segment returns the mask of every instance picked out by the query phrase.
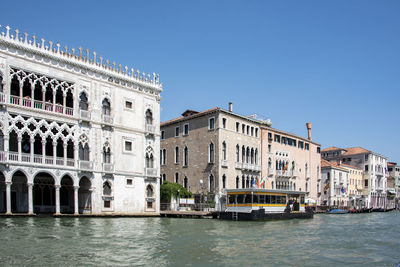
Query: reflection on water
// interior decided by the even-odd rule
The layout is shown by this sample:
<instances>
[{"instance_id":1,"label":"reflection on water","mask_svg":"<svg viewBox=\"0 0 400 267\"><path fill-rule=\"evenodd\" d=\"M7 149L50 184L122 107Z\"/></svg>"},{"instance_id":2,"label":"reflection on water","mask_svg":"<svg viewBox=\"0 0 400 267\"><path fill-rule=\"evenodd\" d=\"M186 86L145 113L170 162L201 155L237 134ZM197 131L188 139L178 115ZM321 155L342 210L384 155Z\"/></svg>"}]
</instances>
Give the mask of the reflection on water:
<instances>
[{"instance_id":1,"label":"reflection on water","mask_svg":"<svg viewBox=\"0 0 400 267\"><path fill-rule=\"evenodd\" d=\"M332 215L317 215L311 220L301 220L258 222L238 222L201 219L135 218L6 218L0 219L0 260L1 264L30 265L131 265L178 266L186 265L201 266L274 265L299 266L335 266L339 265L356 266L393 266L400 261L400 212L385 213Z\"/></svg>"}]
</instances>

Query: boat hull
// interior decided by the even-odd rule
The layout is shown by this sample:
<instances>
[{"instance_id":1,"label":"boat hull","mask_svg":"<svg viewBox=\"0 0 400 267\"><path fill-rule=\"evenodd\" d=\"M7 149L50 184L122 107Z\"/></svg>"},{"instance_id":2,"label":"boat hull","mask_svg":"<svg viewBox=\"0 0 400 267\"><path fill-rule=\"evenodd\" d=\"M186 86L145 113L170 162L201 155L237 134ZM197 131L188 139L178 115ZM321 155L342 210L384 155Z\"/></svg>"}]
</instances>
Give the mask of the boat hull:
<instances>
[{"instance_id":1,"label":"boat hull","mask_svg":"<svg viewBox=\"0 0 400 267\"><path fill-rule=\"evenodd\" d=\"M264 209L260 209L258 210L253 210L249 213L243 212L220 212L218 217L223 220L227 220L248 221L273 220L277 220L298 219L309 219L313 218L313 211L310 209L305 212L293 212L289 213L285 212L279 213L265 213Z\"/></svg>"}]
</instances>

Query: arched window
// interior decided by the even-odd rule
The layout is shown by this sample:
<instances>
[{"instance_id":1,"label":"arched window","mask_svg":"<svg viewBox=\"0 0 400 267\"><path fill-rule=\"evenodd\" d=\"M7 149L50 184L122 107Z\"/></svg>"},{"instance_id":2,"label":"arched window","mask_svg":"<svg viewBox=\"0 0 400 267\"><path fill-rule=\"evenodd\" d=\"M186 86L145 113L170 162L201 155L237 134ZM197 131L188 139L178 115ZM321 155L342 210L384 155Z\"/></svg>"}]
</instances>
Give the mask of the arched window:
<instances>
[{"instance_id":1,"label":"arched window","mask_svg":"<svg viewBox=\"0 0 400 267\"><path fill-rule=\"evenodd\" d=\"M88 98L86 93L84 92L81 93L79 98L80 98L79 106L81 110L89 111L88 110L88 106L89 108L88 102Z\"/></svg>"},{"instance_id":2,"label":"arched window","mask_svg":"<svg viewBox=\"0 0 400 267\"><path fill-rule=\"evenodd\" d=\"M179 147L175 147L175 164L179 164Z\"/></svg>"},{"instance_id":3,"label":"arched window","mask_svg":"<svg viewBox=\"0 0 400 267\"><path fill-rule=\"evenodd\" d=\"M111 196L111 186L109 182L107 181L106 180L103 184L103 195L106 196Z\"/></svg>"},{"instance_id":4,"label":"arched window","mask_svg":"<svg viewBox=\"0 0 400 267\"><path fill-rule=\"evenodd\" d=\"M150 109L147 109L146 112L146 123L147 125L151 125L153 124L153 120L152 113Z\"/></svg>"},{"instance_id":5,"label":"arched window","mask_svg":"<svg viewBox=\"0 0 400 267\"><path fill-rule=\"evenodd\" d=\"M246 177L245 179L244 175L242 175L242 188L246 188Z\"/></svg>"},{"instance_id":6,"label":"arched window","mask_svg":"<svg viewBox=\"0 0 400 267\"><path fill-rule=\"evenodd\" d=\"M268 168L272 168L272 161L270 157L268 160Z\"/></svg>"},{"instance_id":7,"label":"arched window","mask_svg":"<svg viewBox=\"0 0 400 267\"><path fill-rule=\"evenodd\" d=\"M215 144L211 143L209 145L209 163L214 163L215 156L214 153L214 145Z\"/></svg>"},{"instance_id":8,"label":"arched window","mask_svg":"<svg viewBox=\"0 0 400 267\"><path fill-rule=\"evenodd\" d=\"M236 188L238 189L240 185L240 179L238 175L236 178Z\"/></svg>"},{"instance_id":9,"label":"arched window","mask_svg":"<svg viewBox=\"0 0 400 267\"><path fill-rule=\"evenodd\" d=\"M111 163L111 153L110 148L108 143L106 143L103 148L103 163Z\"/></svg>"},{"instance_id":10,"label":"arched window","mask_svg":"<svg viewBox=\"0 0 400 267\"><path fill-rule=\"evenodd\" d=\"M110 116L111 114L111 106L109 100L106 98L105 98L102 103L102 114L105 115Z\"/></svg>"},{"instance_id":11,"label":"arched window","mask_svg":"<svg viewBox=\"0 0 400 267\"><path fill-rule=\"evenodd\" d=\"M184 152L184 166L188 166L188 149L185 145Z\"/></svg>"},{"instance_id":12,"label":"arched window","mask_svg":"<svg viewBox=\"0 0 400 267\"><path fill-rule=\"evenodd\" d=\"M222 177L222 188L225 189L226 187L226 178L225 173Z\"/></svg>"},{"instance_id":13,"label":"arched window","mask_svg":"<svg viewBox=\"0 0 400 267\"><path fill-rule=\"evenodd\" d=\"M226 153L227 153L226 149L226 145L225 140L222 144L222 156L223 160L226 160Z\"/></svg>"},{"instance_id":14,"label":"arched window","mask_svg":"<svg viewBox=\"0 0 400 267\"><path fill-rule=\"evenodd\" d=\"M255 157L254 155L255 159L255 163L257 166L258 162L258 150L256 147L255 152Z\"/></svg>"},{"instance_id":15,"label":"arched window","mask_svg":"<svg viewBox=\"0 0 400 267\"><path fill-rule=\"evenodd\" d=\"M251 155L250 159L251 157L250 163L253 164L254 164L254 150L255 149L251 148Z\"/></svg>"},{"instance_id":16,"label":"arched window","mask_svg":"<svg viewBox=\"0 0 400 267\"><path fill-rule=\"evenodd\" d=\"M15 75L12 77L11 84L11 95L16 96L20 96L20 83L18 78L17 75Z\"/></svg>"},{"instance_id":17,"label":"arched window","mask_svg":"<svg viewBox=\"0 0 400 267\"><path fill-rule=\"evenodd\" d=\"M179 174L177 173L175 173L175 183L179 184Z\"/></svg>"},{"instance_id":18,"label":"arched window","mask_svg":"<svg viewBox=\"0 0 400 267\"><path fill-rule=\"evenodd\" d=\"M148 198L149 196L149 198L154 196L154 191L152 186L150 185L149 184L146 188L146 194Z\"/></svg>"},{"instance_id":19,"label":"arched window","mask_svg":"<svg viewBox=\"0 0 400 267\"><path fill-rule=\"evenodd\" d=\"M296 190L296 185L297 184L293 183L293 190Z\"/></svg>"},{"instance_id":20,"label":"arched window","mask_svg":"<svg viewBox=\"0 0 400 267\"><path fill-rule=\"evenodd\" d=\"M210 192L214 192L215 185L214 184L214 176L211 174L210 173L209 180L209 184Z\"/></svg>"},{"instance_id":21,"label":"arched window","mask_svg":"<svg viewBox=\"0 0 400 267\"><path fill-rule=\"evenodd\" d=\"M188 189L188 179L185 175L184 180L184 188L187 189Z\"/></svg>"},{"instance_id":22,"label":"arched window","mask_svg":"<svg viewBox=\"0 0 400 267\"><path fill-rule=\"evenodd\" d=\"M238 144L236 147L236 162L240 162L240 148Z\"/></svg>"},{"instance_id":23,"label":"arched window","mask_svg":"<svg viewBox=\"0 0 400 267\"><path fill-rule=\"evenodd\" d=\"M245 163L246 154L245 149L244 145L243 147L242 145L242 163Z\"/></svg>"},{"instance_id":24,"label":"arched window","mask_svg":"<svg viewBox=\"0 0 400 267\"><path fill-rule=\"evenodd\" d=\"M247 176L246 183L246 188L250 188L250 180L249 176Z\"/></svg>"},{"instance_id":25,"label":"arched window","mask_svg":"<svg viewBox=\"0 0 400 267\"><path fill-rule=\"evenodd\" d=\"M153 154L150 152L146 152L145 161L146 159L146 168L153 168L154 164L153 161L154 161Z\"/></svg>"},{"instance_id":26,"label":"arched window","mask_svg":"<svg viewBox=\"0 0 400 267\"><path fill-rule=\"evenodd\" d=\"M250 150L249 147L247 147L246 152L246 163L249 163L250 154Z\"/></svg>"}]
</instances>

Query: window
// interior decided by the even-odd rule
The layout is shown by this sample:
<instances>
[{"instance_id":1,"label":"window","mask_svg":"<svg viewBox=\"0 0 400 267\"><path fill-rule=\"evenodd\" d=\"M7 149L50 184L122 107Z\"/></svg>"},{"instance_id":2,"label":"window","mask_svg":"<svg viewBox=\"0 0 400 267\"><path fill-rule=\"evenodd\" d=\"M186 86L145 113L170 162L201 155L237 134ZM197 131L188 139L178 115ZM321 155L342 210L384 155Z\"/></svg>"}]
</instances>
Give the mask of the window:
<instances>
[{"instance_id":1,"label":"window","mask_svg":"<svg viewBox=\"0 0 400 267\"><path fill-rule=\"evenodd\" d=\"M188 187L188 179L185 175L184 180L184 188L187 189L188 189L189 185Z\"/></svg>"},{"instance_id":2,"label":"window","mask_svg":"<svg viewBox=\"0 0 400 267\"><path fill-rule=\"evenodd\" d=\"M226 160L227 151L226 150L226 145L225 140L222 144L222 156L223 160Z\"/></svg>"},{"instance_id":3,"label":"window","mask_svg":"<svg viewBox=\"0 0 400 267\"><path fill-rule=\"evenodd\" d=\"M236 162L240 162L240 148L238 144L236 147Z\"/></svg>"},{"instance_id":4,"label":"window","mask_svg":"<svg viewBox=\"0 0 400 267\"><path fill-rule=\"evenodd\" d=\"M272 147L269 143L268 148L268 152L271 153L272 149Z\"/></svg>"},{"instance_id":5,"label":"window","mask_svg":"<svg viewBox=\"0 0 400 267\"><path fill-rule=\"evenodd\" d=\"M250 133L250 127L248 124L246 127L246 134L249 135Z\"/></svg>"},{"instance_id":6,"label":"window","mask_svg":"<svg viewBox=\"0 0 400 267\"><path fill-rule=\"evenodd\" d=\"M365 165L365 171L368 171L369 167L368 165Z\"/></svg>"},{"instance_id":7,"label":"window","mask_svg":"<svg viewBox=\"0 0 400 267\"><path fill-rule=\"evenodd\" d=\"M153 120L152 111L149 109L147 109L145 115L146 126L147 125L151 125L153 124Z\"/></svg>"},{"instance_id":8,"label":"window","mask_svg":"<svg viewBox=\"0 0 400 267\"><path fill-rule=\"evenodd\" d=\"M238 122L236 122L236 132L239 132L240 127L240 123Z\"/></svg>"},{"instance_id":9,"label":"window","mask_svg":"<svg viewBox=\"0 0 400 267\"><path fill-rule=\"evenodd\" d=\"M226 187L226 177L227 176L223 175L222 180L222 188L225 189Z\"/></svg>"},{"instance_id":10,"label":"window","mask_svg":"<svg viewBox=\"0 0 400 267\"><path fill-rule=\"evenodd\" d=\"M111 153L110 148L108 143L106 143L103 148L103 163L111 163Z\"/></svg>"},{"instance_id":11,"label":"window","mask_svg":"<svg viewBox=\"0 0 400 267\"><path fill-rule=\"evenodd\" d=\"M162 165L166 165L166 149L163 149L161 155L162 160L161 163Z\"/></svg>"},{"instance_id":12,"label":"window","mask_svg":"<svg viewBox=\"0 0 400 267\"><path fill-rule=\"evenodd\" d=\"M245 148L246 147L242 146L242 162L244 163L245 162L246 154Z\"/></svg>"},{"instance_id":13,"label":"window","mask_svg":"<svg viewBox=\"0 0 400 267\"><path fill-rule=\"evenodd\" d=\"M184 130L183 135L188 135L189 133L189 124L185 124L184 126Z\"/></svg>"},{"instance_id":14,"label":"window","mask_svg":"<svg viewBox=\"0 0 400 267\"><path fill-rule=\"evenodd\" d=\"M147 209L154 209L154 202L152 201L148 201L146 202L147 204Z\"/></svg>"},{"instance_id":15,"label":"window","mask_svg":"<svg viewBox=\"0 0 400 267\"><path fill-rule=\"evenodd\" d=\"M251 136L254 136L254 127L251 127Z\"/></svg>"},{"instance_id":16,"label":"window","mask_svg":"<svg viewBox=\"0 0 400 267\"><path fill-rule=\"evenodd\" d=\"M165 138L165 132L163 129L161 132L161 140L164 140Z\"/></svg>"},{"instance_id":17,"label":"window","mask_svg":"<svg viewBox=\"0 0 400 267\"><path fill-rule=\"evenodd\" d=\"M175 127L175 137L178 137L179 135L179 130L180 132L179 126L177 127Z\"/></svg>"},{"instance_id":18,"label":"window","mask_svg":"<svg viewBox=\"0 0 400 267\"><path fill-rule=\"evenodd\" d=\"M126 180L127 184L128 185L133 185L133 180L132 179L128 179Z\"/></svg>"},{"instance_id":19,"label":"window","mask_svg":"<svg viewBox=\"0 0 400 267\"><path fill-rule=\"evenodd\" d=\"M259 129L257 127L255 130L255 137L258 137L259 133Z\"/></svg>"},{"instance_id":20,"label":"window","mask_svg":"<svg viewBox=\"0 0 400 267\"><path fill-rule=\"evenodd\" d=\"M106 180L103 184L103 195L106 196L111 196L111 186L109 182L107 181Z\"/></svg>"},{"instance_id":21,"label":"window","mask_svg":"<svg viewBox=\"0 0 400 267\"><path fill-rule=\"evenodd\" d=\"M245 126L246 125L242 124L242 133L245 134Z\"/></svg>"},{"instance_id":22,"label":"window","mask_svg":"<svg viewBox=\"0 0 400 267\"><path fill-rule=\"evenodd\" d=\"M188 149L185 145L184 152L184 163L183 161L184 166L188 166Z\"/></svg>"},{"instance_id":23,"label":"window","mask_svg":"<svg viewBox=\"0 0 400 267\"><path fill-rule=\"evenodd\" d=\"M104 208L111 208L111 201L109 200L105 200L104 203Z\"/></svg>"},{"instance_id":24,"label":"window","mask_svg":"<svg viewBox=\"0 0 400 267\"><path fill-rule=\"evenodd\" d=\"M307 143L305 143L305 150L309 150L309 144Z\"/></svg>"},{"instance_id":25,"label":"window","mask_svg":"<svg viewBox=\"0 0 400 267\"><path fill-rule=\"evenodd\" d=\"M209 119L209 125L208 123L209 130L211 130L215 129L215 119L216 118L212 117L210 118Z\"/></svg>"},{"instance_id":26,"label":"window","mask_svg":"<svg viewBox=\"0 0 400 267\"><path fill-rule=\"evenodd\" d=\"M214 145L215 144L211 143L209 145L209 163L214 163Z\"/></svg>"},{"instance_id":27,"label":"window","mask_svg":"<svg viewBox=\"0 0 400 267\"><path fill-rule=\"evenodd\" d=\"M80 95L80 99L79 106L81 110L88 111L88 106L89 108L88 102L88 98L85 92L82 92Z\"/></svg>"},{"instance_id":28,"label":"window","mask_svg":"<svg viewBox=\"0 0 400 267\"><path fill-rule=\"evenodd\" d=\"M105 98L102 103L102 114L108 116L112 115L111 114L111 105L108 99L106 98Z\"/></svg>"},{"instance_id":29,"label":"window","mask_svg":"<svg viewBox=\"0 0 400 267\"><path fill-rule=\"evenodd\" d=\"M153 154L150 152L151 153L147 152L145 156L145 162L146 168L153 168L154 162Z\"/></svg>"},{"instance_id":30,"label":"window","mask_svg":"<svg viewBox=\"0 0 400 267\"><path fill-rule=\"evenodd\" d=\"M211 174L210 173L209 180L209 186L210 192L214 192L215 185L214 184L214 176Z\"/></svg>"},{"instance_id":31,"label":"window","mask_svg":"<svg viewBox=\"0 0 400 267\"><path fill-rule=\"evenodd\" d=\"M179 164L179 148L177 147L175 147L175 164Z\"/></svg>"},{"instance_id":32,"label":"window","mask_svg":"<svg viewBox=\"0 0 400 267\"><path fill-rule=\"evenodd\" d=\"M366 154L365 157L365 161L368 161L368 154Z\"/></svg>"},{"instance_id":33,"label":"window","mask_svg":"<svg viewBox=\"0 0 400 267\"><path fill-rule=\"evenodd\" d=\"M368 180L364 180L364 186L367 187L368 187Z\"/></svg>"},{"instance_id":34,"label":"window","mask_svg":"<svg viewBox=\"0 0 400 267\"><path fill-rule=\"evenodd\" d=\"M320 147L317 147L317 153L320 154L321 150L320 152Z\"/></svg>"},{"instance_id":35,"label":"window","mask_svg":"<svg viewBox=\"0 0 400 267\"><path fill-rule=\"evenodd\" d=\"M130 141L125 141L125 151L132 151L132 142Z\"/></svg>"},{"instance_id":36,"label":"window","mask_svg":"<svg viewBox=\"0 0 400 267\"><path fill-rule=\"evenodd\" d=\"M275 134L274 137L274 141L280 143L280 135Z\"/></svg>"},{"instance_id":37,"label":"window","mask_svg":"<svg viewBox=\"0 0 400 267\"><path fill-rule=\"evenodd\" d=\"M226 128L226 118L223 118L222 121L223 128Z\"/></svg>"},{"instance_id":38,"label":"window","mask_svg":"<svg viewBox=\"0 0 400 267\"><path fill-rule=\"evenodd\" d=\"M152 186L150 185L148 185L146 189L146 194L148 198L154 197L154 191Z\"/></svg>"},{"instance_id":39,"label":"window","mask_svg":"<svg viewBox=\"0 0 400 267\"><path fill-rule=\"evenodd\" d=\"M128 109L132 109L133 105L134 104L130 101L125 101L125 107Z\"/></svg>"},{"instance_id":40,"label":"window","mask_svg":"<svg viewBox=\"0 0 400 267\"><path fill-rule=\"evenodd\" d=\"M238 190L240 182L240 179L237 175L236 180L236 187Z\"/></svg>"},{"instance_id":41,"label":"window","mask_svg":"<svg viewBox=\"0 0 400 267\"><path fill-rule=\"evenodd\" d=\"M175 173L175 183L179 184L179 174L177 173Z\"/></svg>"},{"instance_id":42,"label":"window","mask_svg":"<svg viewBox=\"0 0 400 267\"><path fill-rule=\"evenodd\" d=\"M304 142L303 141L299 141L298 144L298 148L303 149L304 149Z\"/></svg>"}]
</instances>

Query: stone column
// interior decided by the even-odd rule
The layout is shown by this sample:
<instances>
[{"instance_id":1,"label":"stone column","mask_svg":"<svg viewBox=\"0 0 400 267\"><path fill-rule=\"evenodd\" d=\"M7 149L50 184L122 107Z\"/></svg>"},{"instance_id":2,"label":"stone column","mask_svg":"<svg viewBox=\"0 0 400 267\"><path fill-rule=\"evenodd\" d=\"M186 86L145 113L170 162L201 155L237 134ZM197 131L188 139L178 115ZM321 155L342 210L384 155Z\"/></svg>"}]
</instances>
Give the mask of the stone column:
<instances>
[{"instance_id":1,"label":"stone column","mask_svg":"<svg viewBox=\"0 0 400 267\"><path fill-rule=\"evenodd\" d=\"M33 214L33 183L27 183L28 187L28 214Z\"/></svg>"},{"instance_id":2,"label":"stone column","mask_svg":"<svg viewBox=\"0 0 400 267\"><path fill-rule=\"evenodd\" d=\"M9 182L6 182L6 214L12 214L11 209L11 184L13 183Z\"/></svg>"},{"instance_id":3,"label":"stone column","mask_svg":"<svg viewBox=\"0 0 400 267\"><path fill-rule=\"evenodd\" d=\"M57 153L57 142L53 141L52 143L53 147L53 162L54 160L53 164L56 165Z\"/></svg>"},{"instance_id":4,"label":"stone column","mask_svg":"<svg viewBox=\"0 0 400 267\"><path fill-rule=\"evenodd\" d=\"M18 138L18 161L21 162L22 158L21 159L22 155L22 137L18 137L17 140Z\"/></svg>"},{"instance_id":5,"label":"stone column","mask_svg":"<svg viewBox=\"0 0 400 267\"><path fill-rule=\"evenodd\" d=\"M79 214L79 207L78 200L79 186L74 186L74 214L77 215Z\"/></svg>"},{"instance_id":6,"label":"stone column","mask_svg":"<svg viewBox=\"0 0 400 267\"><path fill-rule=\"evenodd\" d=\"M45 164L46 150L46 140L42 140L42 164Z\"/></svg>"},{"instance_id":7,"label":"stone column","mask_svg":"<svg viewBox=\"0 0 400 267\"><path fill-rule=\"evenodd\" d=\"M30 138L30 150L31 162L34 162L34 144L35 140L34 138Z\"/></svg>"},{"instance_id":8,"label":"stone column","mask_svg":"<svg viewBox=\"0 0 400 267\"><path fill-rule=\"evenodd\" d=\"M66 114L66 94L67 93L63 92L63 114Z\"/></svg>"},{"instance_id":9,"label":"stone column","mask_svg":"<svg viewBox=\"0 0 400 267\"><path fill-rule=\"evenodd\" d=\"M78 145L75 145L74 143L74 155L75 167L78 168L79 168L78 162L79 158L79 149Z\"/></svg>"},{"instance_id":10,"label":"stone column","mask_svg":"<svg viewBox=\"0 0 400 267\"><path fill-rule=\"evenodd\" d=\"M55 201L56 213L54 214L59 215L60 213L60 190L61 186L59 185L55 185L55 193L56 197Z\"/></svg>"},{"instance_id":11,"label":"stone column","mask_svg":"<svg viewBox=\"0 0 400 267\"><path fill-rule=\"evenodd\" d=\"M63 153L64 161L64 165L67 165L67 144L64 144L63 147L64 148Z\"/></svg>"}]
</instances>

